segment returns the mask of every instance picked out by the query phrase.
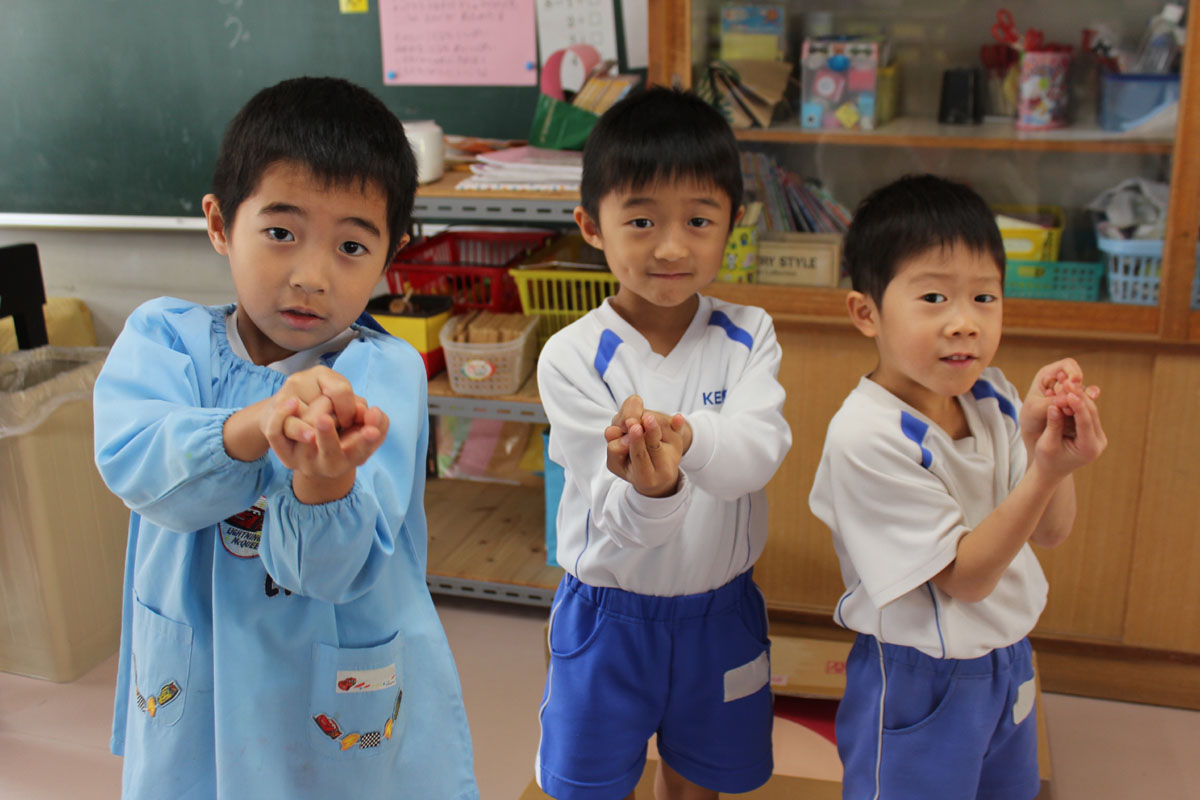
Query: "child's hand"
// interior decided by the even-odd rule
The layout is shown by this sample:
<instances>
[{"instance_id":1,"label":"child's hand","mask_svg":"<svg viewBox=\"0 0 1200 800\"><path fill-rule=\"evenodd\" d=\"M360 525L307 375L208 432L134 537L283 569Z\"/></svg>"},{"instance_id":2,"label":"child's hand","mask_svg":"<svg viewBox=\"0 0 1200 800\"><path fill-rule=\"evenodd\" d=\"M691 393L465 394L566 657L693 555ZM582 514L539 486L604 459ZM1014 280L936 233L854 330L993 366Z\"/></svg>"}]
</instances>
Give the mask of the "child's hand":
<instances>
[{"instance_id":1,"label":"child's hand","mask_svg":"<svg viewBox=\"0 0 1200 800\"><path fill-rule=\"evenodd\" d=\"M1075 359L1065 358L1045 366L1039 370L1022 405L1019 416L1019 420L1022 436L1031 449L1046 427L1049 407L1055 406L1068 417L1073 416L1073 408L1067 400L1069 394L1086 394L1093 400L1099 397L1100 389L1095 386L1084 387L1082 371ZM1073 422L1067 420L1069 429L1074 430Z\"/></svg>"},{"instance_id":2,"label":"child's hand","mask_svg":"<svg viewBox=\"0 0 1200 800\"><path fill-rule=\"evenodd\" d=\"M304 416L306 407L323 396L330 400L332 412L338 428L344 428L354 423L361 401L356 395L349 381L343 376L325 366L319 365L291 375L274 397L274 405L277 406L291 397L299 400L298 415Z\"/></svg>"},{"instance_id":3,"label":"child's hand","mask_svg":"<svg viewBox=\"0 0 1200 800\"><path fill-rule=\"evenodd\" d=\"M661 414L654 412L642 412L640 419L626 419L624 426L610 425L604 432L608 443L607 464L610 471L631 483L640 494L652 497L662 497L675 493L679 478L679 464L684 452L684 430L689 428L682 415L677 414L668 419L665 427L660 421Z\"/></svg>"},{"instance_id":4,"label":"child's hand","mask_svg":"<svg viewBox=\"0 0 1200 800\"><path fill-rule=\"evenodd\" d=\"M1092 392L1067 389L1054 396L1053 401L1046 409L1046 423L1044 429L1038 437L1032 452L1034 464L1047 471L1051 476L1064 477L1081 467L1097 459L1107 445L1107 438L1102 428L1098 409Z\"/></svg>"},{"instance_id":5,"label":"child's hand","mask_svg":"<svg viewBox=\"0 0 1200 800\"><path fill-rule=\"evenodd\" d=\"M380 409L368 407L366 401L355 395L348 381L342 376L325 367L315 367L291 376L266 405L260 421L262 433L283 464L293 471L293 488L298 499L307 503L327 502L346 496L353 484L356 469L372 455L387 435L388 419Z\"/></svg>"},{"instance_id":6,"label":"child's hand","mask_svg":"<svg viewBox=\"0 0 1200 800\"><path fill-rule=\"evenodd\" d=\"M629 433L631 426L638 424L647 413L653 415L660 428L674 427L678 429L679 425L676 419L682 422L682 432L683 438L682 453L686 455L692 440L692 428L680 414L670 415L660 412L645 409L641 397L632 394L622 405L621 409L614 415L612 423L605 431L605 440L610 442Z\"/></svg>"},{"instance_id":7,"label":"child's hand","mask_svg":"<svg viewBox=\"0 0 1200 800\"><path fill-rule=\"evenodd\" d=\"M351 423L337 429L332 400L323 395L301 410L295 397L289 397L281 403L267 436L268 441L286 467L309 478L327 479L340 477L364 463L385 439L389 422L387 416L378 408L370 407L360 398L355 398L355 416Z\"/></svg>"}]
</instances>

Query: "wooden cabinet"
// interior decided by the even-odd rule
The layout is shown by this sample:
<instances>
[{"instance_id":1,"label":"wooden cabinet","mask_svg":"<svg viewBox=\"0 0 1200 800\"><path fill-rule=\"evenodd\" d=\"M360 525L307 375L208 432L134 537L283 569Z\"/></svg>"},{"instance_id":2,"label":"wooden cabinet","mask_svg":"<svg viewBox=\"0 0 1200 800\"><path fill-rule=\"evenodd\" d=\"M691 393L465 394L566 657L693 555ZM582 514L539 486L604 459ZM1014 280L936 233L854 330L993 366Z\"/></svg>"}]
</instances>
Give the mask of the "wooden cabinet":
<instances>
[{"instance_id":1,"label":"wooden cabinet","mask_svg":"<svg viewBox=\"0 0 1200 800\"><path fill-rule=\"evenodd\" d=\"M1192 309L1200 203L1200 45L1186 53L1178 127L1172 139L1133 139L1074 129L1039 135L1017 135L1001 124L955 129L912 118L898 120L871 133L808 132L791 125L737 133L745 144L819 153L824 170L849 169L867 153L895 150L911 154L914 165L928 165L935 154L953 153L957 164L1011 152L1014 171L1074 159L1067 169L1090 168L1110 184L1122 177L1112 165L1154 166L1172 183L1158 306L1010 299L1005 301L1005 338L996 362L1018 386L1026 386L1039 366L1063 355L1076 356L1103 391L1101 402L1110 445L1102 459L1076 476L1080 511L1071 540L1054 551L1038 551L1051 585L1049 604L1033 636L1046 690L1200 708L1200 418L1200 312ZM769 488L772 528L766 551L755 568L774 619L818 635L843 636L830 617L842 586L828 531L809 513L807 498L829 420L858 379L874 365L874 348L847 322L844 290L715 283L709 293L730 301L761 306L773 315L784 354L781 379L788 393L787 413L795 446ZM562 571L544 565L542 493L456 481L431 481L427 500L430 522L430 588L517 602L546 604ZM417 216L427 219L567 225L578 196L456 192L449 180L419 190ZM707 5L687 0L649 0L650 83L689 86L694 64L701 63ZM465 413L537 413L536 388L528 383L515 397L477 402L451 395L443 377L431 385L431 405L452 400L472 406ZM1200 13L1189 20L1189 42L1200 42ZM912 12L928 24L927 3Z\"/></svg>"},{"instance_id":2,"label":"wooden cabinet","mask_svg":"<svg viewBox=\"0 0 1200 800\"><path fill-rule=\"evenodd\" d=\"M1028 166L1021 153L1044 159L1097 157L1100 170L1114 158L1155 157L1172 184L1158 306L1011 299L1005 301L1005 338L996 362L1019 387L1026 387L1039 366L1067 354L1081 361L1090 382L1099 384L1109 448L1100 461L1077 474L1079 513L1071 540L1054 551L1037 551L1051 584L1049 604L1033 636L1047 690L1200 708L1200 397L1200 311L1192 310L1200 203L1200 45L1187 48L1177 129L1171 139L1132 139L1073 129L1038 135L1019 135L1000 123L968 128L943 126L913 118L896 120L871 133L806 131L793 124L736 133L742 142L802 152L819 151L821 167L830 172L850 168L862 153L881 148L905 149L916 163L926 163L931 152L958 151L981 158L998 150L1016 152L1013 164ZM717 284L709 292L726 300L762 306L774 317L784 355L781 378L788 393L787 415L794 433L794 447L768 490L772 526L767 548L755 569L773 616L837 634L830 615L843 587L827 529L809 512L807 500L828 421L859 377L874 366L874 347L848 324L844 304L845 290ZM690 87L694 68L707 58L701 45L712 5L686 0L650 0L650 83ZM1200 42L1200 14L1190 15L1189 42ZM928 26L927 6L912 9Z\"/></svg>"}]
</instances>

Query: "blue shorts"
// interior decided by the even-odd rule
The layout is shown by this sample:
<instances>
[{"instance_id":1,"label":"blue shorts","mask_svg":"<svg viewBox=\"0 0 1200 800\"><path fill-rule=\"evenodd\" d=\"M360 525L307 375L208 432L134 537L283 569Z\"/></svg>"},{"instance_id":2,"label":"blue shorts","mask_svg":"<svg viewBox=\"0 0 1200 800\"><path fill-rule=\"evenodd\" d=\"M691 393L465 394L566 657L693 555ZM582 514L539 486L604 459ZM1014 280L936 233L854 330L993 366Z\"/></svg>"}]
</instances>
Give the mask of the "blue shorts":
<instances>
[{"instance_id":1,"label":"blue shorts","mask_svg":"<svg viewBox=\"0 0 1200 800\"><path fill-rule=\"evenodd\" d=\"M657 732L659 756L679 774L698 785L721 792L748 792L768 781L773 769L771 737L773 718L766 611L762 596L748 571L718 589L693 596L657 597L586 585L567 573L557 590L550 619L549 643L551 656L540 714L542 732L535 772L543 792L561 800L624 798L634 789L644 769L648 739Z\"/></svg>"},{"instance_id":2,"label":"blue shorts","mask_svg":"<svg viewBox=\"0 0 1200 800\"><path fill-rule=\"evenodd\" d=\"M913 648L880 643L872 636L859 634L846 663L847 686L836 717L836 736L843 767L843 800L1029 800L1040 791L1032 652L1028 638L975 659L935 659Z\"/></svg>"}]
</instances>

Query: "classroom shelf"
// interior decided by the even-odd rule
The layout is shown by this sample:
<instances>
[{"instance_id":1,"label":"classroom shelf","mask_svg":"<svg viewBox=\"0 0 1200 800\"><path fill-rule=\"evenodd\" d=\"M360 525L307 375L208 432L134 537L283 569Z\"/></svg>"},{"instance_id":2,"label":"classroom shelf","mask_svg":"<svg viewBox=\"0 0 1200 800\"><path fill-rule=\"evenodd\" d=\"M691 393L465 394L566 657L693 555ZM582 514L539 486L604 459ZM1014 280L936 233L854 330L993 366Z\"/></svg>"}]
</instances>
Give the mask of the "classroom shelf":
<instances>
[{"instance_id":1,"label":"classroom shelf","mask_svg":"<svg viewBox=\"0 0 1200 800\"><path fill-rule=\"evenodd\" d=\"M477 223L504 223L574 225L573 210L579 203L579 192L458 191L455 186L470 174L459 171L450 171L437 181L418 188L414 206L414 217L419 221L469 221Z\"/></svg>"},{"instance_id":2,"label":"classroom shelf","mask_svg":"<svg viewBox=\"0 0 1200 800\"><path fill-rule=\"evenodd\" d=\"M546 564L544 541L544 506L541 488L448 479L431 479L427 485L425 499L429 533L427 583L432 593L474 597L505 602L549 607L564 570Z\"/></svg>"},{"instance_id":3,"label":"classroom shelf","mask_svg":"<svg viewBox=\"0 0 1200 800\"><path fill-rule=\"evenodd\" d=\"M774 125L765 129L743 129L735 132L737 139L744 142L764 142L789 144L814 143L856 146L996 150L1012 150L1171 154L1174 140L1168 138L1143 138L1106 131L1096 126L1075 126L1046 132L1022 132L1014 130L1011 122L985 122L979 125L942 125L934 119L916 117L899 117L871 131L838 131L801 128L798 124Z\"/></svg>"},{"instance_id":4,"label":"classroom shelf","mask_svg":"<svg viewBox=\"0 0 1200 800\"><path fill-rule=\"evenodd\" d=\"M1044 337L1056 336L1114 341L1139 341L1156 336L1159 323L1159 310L1155 307L1118 304L1011 298L1004 301L1004 335L1038 335ZM846 308L846 289L796 286L773 286L738 283L715 283L706 288L704 293L729 302L763 307L777 322L785 320L850 326ZM1192 329L1200 333L1200 318Z\"/></svg>"},{"instance_id":5,"label":"classroom shelf","mask_svg":"<svg viewBox=\"0 0 1200 800\"><path fill-rule=\"evenodd\" d=\"M539 423L548 422L541 404L537 389L536 373L532 373L515 394L487 397L479 397L457 394L450 387L447 373L443 372L429 380L428 401L430 413L437 415L448 415Z\"/></svg>"}]
</instances>

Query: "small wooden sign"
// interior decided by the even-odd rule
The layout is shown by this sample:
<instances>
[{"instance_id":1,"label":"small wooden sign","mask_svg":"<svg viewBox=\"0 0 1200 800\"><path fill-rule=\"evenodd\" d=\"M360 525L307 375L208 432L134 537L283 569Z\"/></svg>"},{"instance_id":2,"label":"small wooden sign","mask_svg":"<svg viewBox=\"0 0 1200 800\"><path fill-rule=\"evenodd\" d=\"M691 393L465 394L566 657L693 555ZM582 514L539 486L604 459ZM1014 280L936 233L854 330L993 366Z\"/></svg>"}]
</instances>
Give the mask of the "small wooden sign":
<instances>
[{"instance_id":1,"label":"small wooden sign","mask_svg":"<svg viewBox=\"0 0 1200 800\"><path fill-rule=\"evenodd\" d=\"M764 284L789 285L836 286L840 277L841 265L842 238L840 234L784 233L759 236L757 282Z\"/></svg>"}]
</instances>

